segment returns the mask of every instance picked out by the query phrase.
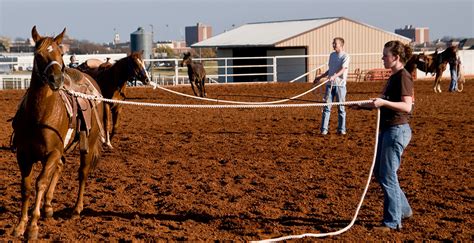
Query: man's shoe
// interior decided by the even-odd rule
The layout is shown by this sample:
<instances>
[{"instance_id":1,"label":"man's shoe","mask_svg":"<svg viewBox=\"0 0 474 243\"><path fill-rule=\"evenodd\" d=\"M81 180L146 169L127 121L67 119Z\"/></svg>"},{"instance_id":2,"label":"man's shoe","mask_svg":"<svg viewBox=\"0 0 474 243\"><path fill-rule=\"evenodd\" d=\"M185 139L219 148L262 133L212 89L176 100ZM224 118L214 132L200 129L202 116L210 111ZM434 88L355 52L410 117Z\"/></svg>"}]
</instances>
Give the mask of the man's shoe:
<instances>
[{"instance_id":1,"label":"man's shoe","mask_svg":"<svg viewBox=\"0 0 474 243\"><path fill-rule=\"evenodd\" d=\"M373 230L379 232L387 233L394 229L391 228L387 226L377 226L379 227L374 227Z\"/></svg>"},{"instance_id":2,"label":"man's shoe","mask_svg":"<svg viewBox=\"0 0 474 243\"><path fill-rule=\"evenodd\" d=\"M408 219L412 217L413 215L413 211L409 211L411 212L406 215L402 215L402 219Z\"/></svg>"},{"instance_id":3,"label":"man's shoe","mask_svg":"<svg viewBox=\"0 0 474 243\"><path fill-rule=\"evenodd\" d=\"M338 131L337 134L340 135L346 135L346 132L344 131Z\"/></svg>"},{"instance_id":4,"label":"man's shoe","mask_svg":"<svg viewBox=\"0 0 474 243\"><path fill-rule=\"evenodd\" d=\"M328 131L326 130L323 131L322 130L320 134L323 135L327 135L328 133Z\"/></svg>"}]
</instances>

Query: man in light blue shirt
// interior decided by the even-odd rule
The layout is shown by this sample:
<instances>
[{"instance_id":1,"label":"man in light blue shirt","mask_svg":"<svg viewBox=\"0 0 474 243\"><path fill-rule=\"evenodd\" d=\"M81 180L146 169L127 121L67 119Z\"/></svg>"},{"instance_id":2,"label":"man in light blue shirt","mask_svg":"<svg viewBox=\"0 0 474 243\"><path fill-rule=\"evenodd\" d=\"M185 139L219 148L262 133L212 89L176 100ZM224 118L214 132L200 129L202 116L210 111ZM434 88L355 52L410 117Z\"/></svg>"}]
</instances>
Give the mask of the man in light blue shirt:
<instances>
[{"instance_id":1,"label":"man in light blue shirt","mask_svg":"<svg viewBox=\"0 0 474 243\"><path fill-rule=\"evenodd\" d=\"M332 44L333 46L334 52L330 54L328 65L329 69L324 73L316 77L313 82L316 83L320 81L324 77L328 77L329 81L326 85L326 92L324 100L328 103L335 102L345 102L346 90L346 84L350 59L349 55L343 51L344 43L344 39L340 37L335 37ZM329 128L329 123L331 106L327 104L323 109L321 129L321 134L324 135L328 134ZM345 121L346 115L344 106L340 105L338 108L338 124L337 133L342 135L346 134L346 130Z\"/></svg>"}]
</instances>

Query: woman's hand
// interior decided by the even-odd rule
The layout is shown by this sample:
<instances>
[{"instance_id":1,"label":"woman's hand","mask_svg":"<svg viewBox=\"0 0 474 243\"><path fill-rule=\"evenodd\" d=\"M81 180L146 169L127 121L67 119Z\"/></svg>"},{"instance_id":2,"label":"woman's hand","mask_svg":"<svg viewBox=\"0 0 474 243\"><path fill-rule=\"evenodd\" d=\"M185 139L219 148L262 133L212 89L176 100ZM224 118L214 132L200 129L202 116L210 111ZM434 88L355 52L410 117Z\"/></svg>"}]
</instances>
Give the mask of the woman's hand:
<instances>
[{"instance_id":1,"label":"woman's hand","mask_svg":"<svg viewBox=\"0 0 474 243\"><path fill-rule=\"evenodd\" d=\"M385 100L381 98L374 98L373 100L372 98L373 102L374 108L378 108L384 106L386 104L386 100Z\"/></svg>"}]
</instances>

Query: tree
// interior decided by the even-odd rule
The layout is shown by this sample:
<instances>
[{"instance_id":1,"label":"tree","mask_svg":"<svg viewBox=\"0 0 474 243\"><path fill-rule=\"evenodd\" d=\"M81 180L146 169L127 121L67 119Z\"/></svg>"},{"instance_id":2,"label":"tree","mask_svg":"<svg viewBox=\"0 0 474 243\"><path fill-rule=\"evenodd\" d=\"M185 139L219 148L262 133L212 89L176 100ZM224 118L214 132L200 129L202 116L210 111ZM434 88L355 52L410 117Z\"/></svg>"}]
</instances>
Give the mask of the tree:
<instances>
[{"instance_id":1,"label":"tree","mask_svg":"<svg viewBox=\"0 0 474 243\"><path fill-rule=\"evenodd\" d=\"M155 51L160 57L160 53L162 55L161 53L166 53L166 57L171 58L171 57L175 57L175 54L173 50L170 46L165 45L161 45L155 49Z\"/></svg>"}]
</instances>

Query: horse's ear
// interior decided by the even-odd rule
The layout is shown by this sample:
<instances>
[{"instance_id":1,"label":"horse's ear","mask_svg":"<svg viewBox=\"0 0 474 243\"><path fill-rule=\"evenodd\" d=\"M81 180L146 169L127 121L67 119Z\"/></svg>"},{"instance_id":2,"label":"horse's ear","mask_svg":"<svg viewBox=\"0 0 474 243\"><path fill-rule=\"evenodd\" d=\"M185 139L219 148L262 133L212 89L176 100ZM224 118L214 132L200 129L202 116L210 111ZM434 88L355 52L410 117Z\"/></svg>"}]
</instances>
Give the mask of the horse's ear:
<instances>
[{"instance_id":1,"label":"horse's ear","mask_svg":"<svg viewBox=\"0 0 474 243\"><path fill-rule=\"evenodd\" d=\"M64 28L64 30L58 35L54 38L54 40L58 45L62 43L63 38L66 31L66 28Z\"/></svg>"},{"instance_id":2,"label":"horse's ear","mask_svg":"<svg viewBox=\"0 0 474 243\"><path fill-rule=\"evenodd\" d=\"M32 37L35 42L36 42L42 38L39 34L36 29L36 26L33 26L32 30L31 34L32 32Z\"/></svg>"}]
</instances>

